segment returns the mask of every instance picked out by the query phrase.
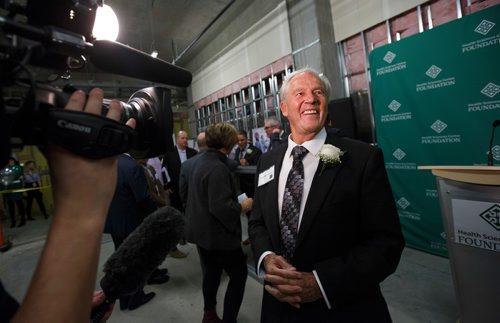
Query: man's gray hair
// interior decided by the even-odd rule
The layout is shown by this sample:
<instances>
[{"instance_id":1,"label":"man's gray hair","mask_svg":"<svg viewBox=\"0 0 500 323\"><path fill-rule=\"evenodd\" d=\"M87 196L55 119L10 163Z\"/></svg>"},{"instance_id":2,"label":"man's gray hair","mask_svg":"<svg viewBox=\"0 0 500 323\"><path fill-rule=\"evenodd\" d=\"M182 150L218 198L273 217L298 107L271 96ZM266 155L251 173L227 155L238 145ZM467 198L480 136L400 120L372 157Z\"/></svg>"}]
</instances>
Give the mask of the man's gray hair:
<instances>
[{"instance_id":1,"label":"man's gray hair","mask_svg":"<svg viewBox=\"0 0 500 323\"><path fill-rule=\"evenodd\" d=\"M308 67L294 71L286 76L279 93L280 93L280 101L284 101L287 93L290 81L296 76L303 73L309 73L314 75L318 77L323 85L324 90L327 101L329 100L329 95L331 87L330 82L327 77L313 69Z\"/></svg>"},{"instance_id":2,"label":"man's gray hair","mask_svg":"<svg viewBox=\"0 0 500 323\"><path fill-rule=\"evenodd\" d=\"M275 116L271 116L267 118L266 118L264 123L269 125L270 126L279 126L277 127L281 128L281 123L279 119Z\"/></svg>"}]
</instances>

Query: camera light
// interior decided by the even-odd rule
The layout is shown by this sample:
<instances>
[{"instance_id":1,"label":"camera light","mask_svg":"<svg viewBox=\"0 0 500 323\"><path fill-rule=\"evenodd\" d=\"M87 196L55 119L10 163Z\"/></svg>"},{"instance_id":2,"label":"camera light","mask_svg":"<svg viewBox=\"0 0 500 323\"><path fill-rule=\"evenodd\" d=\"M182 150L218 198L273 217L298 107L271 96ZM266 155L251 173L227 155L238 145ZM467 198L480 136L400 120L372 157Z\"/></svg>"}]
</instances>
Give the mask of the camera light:
<instances>
[{"instance_id":1,"label":"camera light","mask_svg":"<svg viewBox=\"0 0 500 323\"><path fill-rule=\"evenodd\" d=\"M114 41L117 39L119 31L119 23L117 17L115 13L111 7L107 5L102 6L97 8L96 17L92 33L95 38L99 40L109 40Z\"/></svg>"}]
</instances>

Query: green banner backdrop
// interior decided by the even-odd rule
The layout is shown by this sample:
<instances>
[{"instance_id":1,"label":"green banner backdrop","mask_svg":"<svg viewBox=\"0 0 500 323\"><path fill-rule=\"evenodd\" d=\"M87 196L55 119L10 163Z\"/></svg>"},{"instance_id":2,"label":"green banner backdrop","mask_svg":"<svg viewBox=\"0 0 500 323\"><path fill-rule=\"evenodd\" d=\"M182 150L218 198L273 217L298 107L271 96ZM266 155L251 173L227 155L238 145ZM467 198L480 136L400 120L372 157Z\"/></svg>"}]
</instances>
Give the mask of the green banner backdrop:
<instances>
[{"instance_id":1,"label":"green banner backdrop","mask_svg":"<svg viewBox=\"0 0 500 323\"><path fill-rule=\"evenodd\" d=\"M486 165L488 148L493 121L500 118L500 28L500 5L492 7L391 44L373 50L370 56L371 82L377 141L384 152L386 166L395 197L403 229L408 246L446 257L447 251L435 179L430 171L417 170L418 165ZM499 133L492 149L496 165L500 160L500 146Z\"/></svg>"}]
</instances>

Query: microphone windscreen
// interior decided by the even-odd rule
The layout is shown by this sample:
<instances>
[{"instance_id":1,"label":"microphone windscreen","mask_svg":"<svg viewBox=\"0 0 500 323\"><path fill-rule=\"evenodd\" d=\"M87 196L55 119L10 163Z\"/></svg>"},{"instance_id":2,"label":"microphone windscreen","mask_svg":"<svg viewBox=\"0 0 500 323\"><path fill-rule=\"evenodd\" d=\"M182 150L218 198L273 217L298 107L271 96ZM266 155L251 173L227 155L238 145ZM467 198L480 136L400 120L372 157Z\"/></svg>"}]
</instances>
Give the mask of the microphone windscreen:
<instances>
[{"instance_id":1,"label":"microphone windscreen","mask_svg":"<svg viewBox=\"0 0 500 323\"><path fill-rule=\"evenodd\" d=\"M144 286L151 273L161 264L166 257L169 251L173 249L184 234L185 222L184 218L178 210L168 205L157 210L145 218L143 222L129 235L115 252L110 257L104 265L105 276L99 282L108 299L113 301L122 296L133 293Z\"/></svg>"},{"instance_id":2,"label":"microphone windscreen","mask_svg":"<svg viewBox=\"0 0 500 323\"><path fill-rule=\"evenodd\" d=\"M92 63L100 69L108 72L139 79L181 87L186 87L191 84L192 76L189 71L177 66L171 64L128 46L120 43L107 40L96 40L93 43L89 56Z\"/></svg>"}]
</instances>

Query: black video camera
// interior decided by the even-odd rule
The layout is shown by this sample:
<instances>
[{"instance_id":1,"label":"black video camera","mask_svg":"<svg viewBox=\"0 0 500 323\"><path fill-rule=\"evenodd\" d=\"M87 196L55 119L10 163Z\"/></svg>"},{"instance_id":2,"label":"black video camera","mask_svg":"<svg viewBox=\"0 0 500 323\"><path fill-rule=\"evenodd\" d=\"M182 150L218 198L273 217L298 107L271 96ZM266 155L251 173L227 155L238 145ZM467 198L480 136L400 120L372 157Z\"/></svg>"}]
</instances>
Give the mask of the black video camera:
<instances>
[{"instance_id":1,"label":"black video camera","mask_svg":"<svg viewBox=\"0 0 500 323\"><path fill-rule=\"evenodd\" d=\"M35 80L30 66L38 66L49 69L63 78L68 78L72 71L85 67L87 59L95 66L106 72L173 86L186 87L191 83L191 72L117 42L93 39L92 32L98 6L103 6L102 0L53 0L49 1L27 0L25 6L10 1L0 1L0 87L2 91L0 98L0 165L5 165L12 148L20 148L24 145L37 145L42 147L51 142L58 144L75 153L88 158L101 158L127 152L136 158L147 158L160 155L172 146L172 112L170 106L170 89L163 87L149 87L135 92L127 102L121 102L123 108L120 123L104 117L110 101L105 99L103 105L102 116L62 109L75 88L66 85L63 89L51 85L50 81ZM11 87L24 88L20 97L7 99L3 97L8 88L12 94ZM135 130L123 125L130 117L138 121Z\"/></svg>"}]
</instances>

